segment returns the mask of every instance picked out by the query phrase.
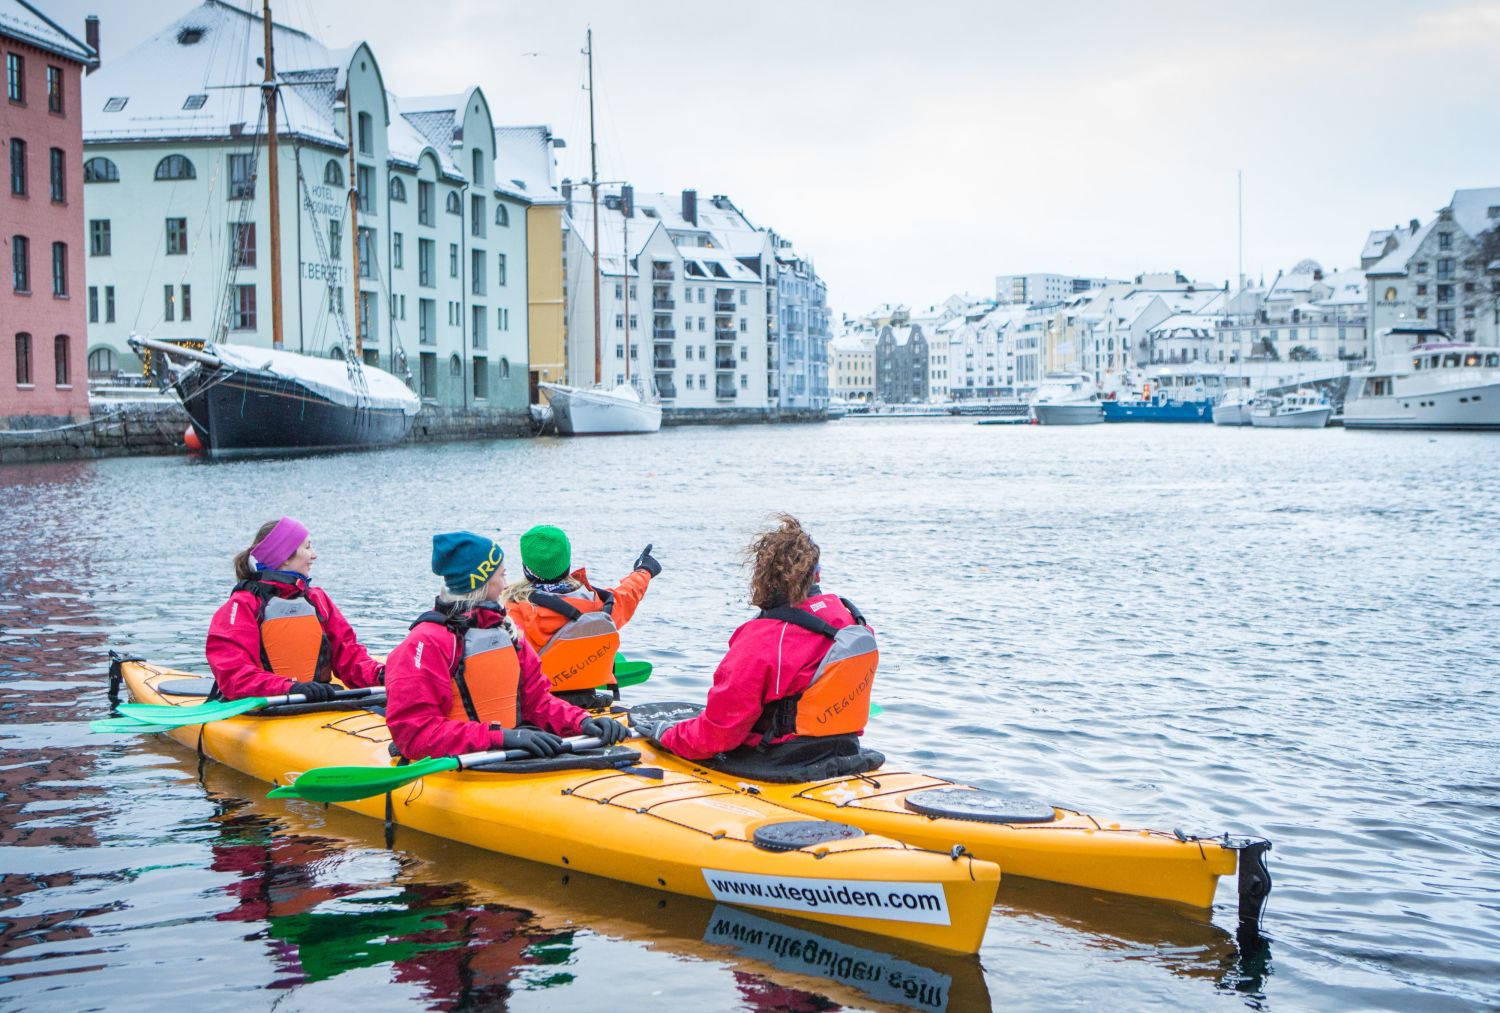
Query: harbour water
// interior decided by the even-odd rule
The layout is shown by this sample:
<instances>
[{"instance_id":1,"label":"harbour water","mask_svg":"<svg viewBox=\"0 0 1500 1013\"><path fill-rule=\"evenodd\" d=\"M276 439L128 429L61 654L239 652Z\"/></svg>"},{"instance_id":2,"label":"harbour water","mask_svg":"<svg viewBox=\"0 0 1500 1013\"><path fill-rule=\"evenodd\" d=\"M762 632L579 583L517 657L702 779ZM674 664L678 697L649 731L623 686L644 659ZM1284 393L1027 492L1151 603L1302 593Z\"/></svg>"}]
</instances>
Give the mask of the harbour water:
<instances>
[{"instance_id":1,"label":"harbour water","mask_svg":"<svg viewBox=\"0 0 1500 1013\"><path fill-rule=\"evenodd\" d=\"M1206 426L983 427L962 419L849 420L817 426L679 429L645 437L469 443L273 461L119 460L0 468L0 1007L11 1009L157 1008L165 997L199 1007L544 1008L762 1009L1211 1006L1464 1009L1500 1005L1500 694L1493 675L1500 664L1500 440L1485 435L1229 429ZM498 532L508 547L532 523L560 523L594 576L617 578L648 541L666 567L625 636L626 652L657 665L634 699L701 699L727 635L748 614L738 552L768 511L785 509L812 525L824 552L825 585L858 601L882 639L872 744L897 763L1152 826L1265 835L1275 841L1267 950L1243 957L1235 948L1233 884L1223 883L1213 914L1008 878L978 960L952 958L576 875L401 831L388 851L379 824L333 809L266 801L265 787L162 740L91 736L86 720L105 716L104 672L111 647L203 672L202 631L231 584L229 557L264 519L291 512L309 523L320 558L313 571L374 649L389 649L430 597L429 534L459 527Z\"/></svg>"}]
</instances>

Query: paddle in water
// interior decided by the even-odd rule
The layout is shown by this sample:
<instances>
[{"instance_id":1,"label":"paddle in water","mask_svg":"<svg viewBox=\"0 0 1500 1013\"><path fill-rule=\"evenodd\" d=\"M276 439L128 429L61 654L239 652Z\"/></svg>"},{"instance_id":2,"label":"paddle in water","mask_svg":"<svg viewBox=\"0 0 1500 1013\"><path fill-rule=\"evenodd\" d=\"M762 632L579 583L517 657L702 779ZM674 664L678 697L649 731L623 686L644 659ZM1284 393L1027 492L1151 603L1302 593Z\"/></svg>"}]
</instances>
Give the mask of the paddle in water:
<instances>
[{"instance_id":1,"label":"paddle in water","mask_svg":"<svg viewBox=\"0 0 1500 1013\"><path fill-rule=\"evenodd\" d=\"M294 798L326 803L358 800L391 792L431 774L472 768L533 757L528 751L515 749L477 752L451 757L429 758L403 766L382 767L364 766L340 766L317 768L303 773L290 784L277 787L267 794L271 798ZM575 752L603 746L601 739L581 736L564 739L564 752Z\"/></svg>"},{"instance_id":2,"label":"paddle in water","mask_svg":"<svg viewBox=\"0 0 1500 1013\"><path fill-rule=\"evenodd\" d=\"M133 734L163 732L168 730L167 726L155 724L128 717L117 717L113 718L95 720L90 722L90 731L96 733L127 734Z\"/></svg>"},{"instance_id":3,"label":"paddle in water","mask_svg":"<svg viewBox=\"0 0 1500 1013\"><path fill-rule=\"evenodd\" d=\"M117 708L122 715L165 728L181 727L208 723L233 717L266 707L310 702L300 693L291 693L272 697L249 697L227 701L218 701L195 706L158 705L135 703L122 704ZM384 702L385 687L340 690L334 694L334 701L367 700L371 702Z\"/></svg>"}]
</instances>

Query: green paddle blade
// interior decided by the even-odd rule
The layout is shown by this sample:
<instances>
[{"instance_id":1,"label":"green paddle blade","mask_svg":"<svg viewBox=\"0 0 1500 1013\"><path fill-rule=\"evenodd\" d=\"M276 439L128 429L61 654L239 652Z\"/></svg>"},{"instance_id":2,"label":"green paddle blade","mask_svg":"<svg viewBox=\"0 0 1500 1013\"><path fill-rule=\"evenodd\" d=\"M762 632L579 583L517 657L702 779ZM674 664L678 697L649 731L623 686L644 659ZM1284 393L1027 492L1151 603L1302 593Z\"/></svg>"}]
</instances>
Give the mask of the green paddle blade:
<instances>
[{"instance_id":1,"label":"green paddle blade","mask_svg":"<svg viewBox=\"0 0 1500 1013\"><path fill-rule=\"evenodd\" d=\"M122 704L118 709L121 714L146 722L168 728L203 724L234 717L265 705L269 699L264 697L249 697L230 701L222 701L194 706L155 705L134 703Z\"/></svg>"},{"instance_id":2,"label":"green paddle blade","mask_svg":"<svg viewBox=\"0 0 1500 1013\"><path fill-rule=\"evenodd\" d=\"M296 798L319 802L342 802L368 798L398 789L429 774L458 769L459 761L453 757L427 759L401 767L338 766L319 768L301 774L293 783L275 788L267 796L273 798Z\"/></svg>"},{"instance_id":3,"label":"green paddle blade","mask_svg":"<svg viewBox=\"0 0 1500 1013\"><path fill-rule=\"evenodd\" d=\"M877 703L871 701L869 712L869 717L877 717L885 713L885 709Z\"/></svg>"},{"instance_id":4,"label":"green paddle blade","mask_svg":"<svg viewBox=\"0 0 1500 1013\"><path fill-rule=\"evenodd\" d=\"M640 661L628 661L617 658L614 670L617 685L622 688L638 685L647 681L652 673L653 667L650 662Z\"/></svg>"},{"instance_id":5,"label":"green paddle blade","mask_svg":"<svg viewBox=\"0 0 1500 1013\"><path fill-rule=\"evenodd\" d=\"M119 717L97 720L90 722L90 731L98 733L128 734L162 732L168 729L164 726L150 723L127 717Z\"/></svg>"}]
</instances>

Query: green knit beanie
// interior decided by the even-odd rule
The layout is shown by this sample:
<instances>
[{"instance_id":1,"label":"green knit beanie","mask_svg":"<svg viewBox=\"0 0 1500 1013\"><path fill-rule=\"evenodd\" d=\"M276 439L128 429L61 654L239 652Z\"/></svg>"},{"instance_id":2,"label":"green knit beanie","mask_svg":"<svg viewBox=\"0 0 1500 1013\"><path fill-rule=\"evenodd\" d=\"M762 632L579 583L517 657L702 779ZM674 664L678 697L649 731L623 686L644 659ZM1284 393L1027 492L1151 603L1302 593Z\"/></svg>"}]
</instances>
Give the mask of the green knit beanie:
<instances>
[{"instance_id":1,"label":"green knit beanie","mask_svg":"<svg viewBox=\"0 0 1500 1013\"><path fill-rule=\"evenodd\" d=\"M520 538L520 547L523 566L534 579L543 582L551 582L559 580L568 574L571 563L571 547L566 534L559 528L549 525L538 525L525 532Z\"/></svg>"}]
</instances>

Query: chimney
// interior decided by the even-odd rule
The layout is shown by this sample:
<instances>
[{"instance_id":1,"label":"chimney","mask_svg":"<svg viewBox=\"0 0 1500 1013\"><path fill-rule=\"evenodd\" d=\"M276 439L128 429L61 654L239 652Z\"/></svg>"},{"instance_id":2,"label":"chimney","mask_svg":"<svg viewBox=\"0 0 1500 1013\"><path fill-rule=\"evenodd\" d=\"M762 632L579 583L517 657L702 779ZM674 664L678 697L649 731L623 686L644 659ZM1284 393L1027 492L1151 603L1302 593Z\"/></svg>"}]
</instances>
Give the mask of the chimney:
<instances>
[{"instance_id":1,"label":"chimney","mask_svg":"<svg viewBox=\"0 0 1500 1013\"><path fill-rule=\"evenodd\" d=\"M85 32L85 40L87 44L95 53L95 62L88 66L86 73L91 74L98 68L100 61L100 18L96 15L90 15L86 17Z\"/></svg>"},{"instance_id":2,"label":"chimney","mask_svg":"<svg viewBox=\"0 0 1500 1013\"><path fill-rule=\"evenodd\" d=\"M561 184L561 194L562 198L565 203L571 204L572 192L572 184L571 180L565 178Z\"/></svg>"},{"instance_id":3,"label":"chimney","mask_svg":"<svg viewBox=\"0 0 1500 1013\"><path fill-rule=\"evenodd\" d=\"M1410 221L1410 230L1414 233L1419 230L1420 226L1419 219L1413 217Z\"/></svg>"},{"instance_id":4,"label":"chimney","mask_svg":"<svg viewBox=\"0 0 1500 1013\"><path fill-rule=\"evenodd\" d=\"M1313 279L1316 281L1322 281L1324 277L1324 274L1321 268L1316 268L1313 273Z\"/></svg>"},{"instance_id":5,"label":"chimney","mask_svg":"<svg viewBox=\"0 0 1500 1013\"><path fill-rule=\"evenodd\" d=\"M688 189L682 191L681 200L681 215L688 224L696 226L698 221L697 210L697 197L696 190Z\"/></svg>"},{"instance_id":6,"label":"chimney","mask_svg":"<svg viewBox=\"0 0 1500 1013\"><path fill-rule=\"evenodd\" d=\"M625 183L621 188L621 205L624 217L628 218L633 217L633 186Z\"/></svg>"}]
</instances>

